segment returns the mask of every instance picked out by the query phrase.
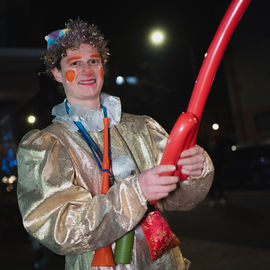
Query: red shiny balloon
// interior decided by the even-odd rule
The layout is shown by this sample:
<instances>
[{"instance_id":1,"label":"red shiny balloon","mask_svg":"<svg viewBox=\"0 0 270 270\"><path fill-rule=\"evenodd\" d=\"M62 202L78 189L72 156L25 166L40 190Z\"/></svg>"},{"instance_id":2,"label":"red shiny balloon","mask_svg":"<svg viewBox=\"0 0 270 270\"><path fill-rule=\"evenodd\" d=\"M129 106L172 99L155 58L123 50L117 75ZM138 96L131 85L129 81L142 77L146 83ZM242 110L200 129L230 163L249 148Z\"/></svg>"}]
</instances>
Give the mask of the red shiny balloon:
<instances>
[{"instance_id":1,"label":"red shiny balloon","mask_svg":"<svg viewBox=\"0 0 270 270\"><path fill-rule=\"evenodd\" d=\"M214 37L206 54L194 87L187 111L180 115L170 134L161 160L161 164L171 164L175 165L179 158L180 153L184 150L194 146L196 140L199 124L208 95L220 62L232 34L251 0L233 0L226 12L220 24ZM166 174L171 176L172 174L180 176L180 180L185 180L186 176L181 173L181 168L178 168L176 172Z\"/></svg>"}]
</instances>

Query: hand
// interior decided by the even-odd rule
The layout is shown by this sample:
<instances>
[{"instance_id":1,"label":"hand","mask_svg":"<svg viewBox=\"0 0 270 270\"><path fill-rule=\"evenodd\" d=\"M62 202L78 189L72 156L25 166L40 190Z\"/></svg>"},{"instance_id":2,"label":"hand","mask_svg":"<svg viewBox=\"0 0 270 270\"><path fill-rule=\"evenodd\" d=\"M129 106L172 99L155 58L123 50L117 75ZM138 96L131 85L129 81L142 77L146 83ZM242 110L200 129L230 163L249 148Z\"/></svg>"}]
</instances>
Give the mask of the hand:
<instances>
[{"instance_id":1,"label":"hand","mask_svg":"<svg viewBox=\"0 0 270 270\"><path fill-rule=\"evenodd\" d=\"M204 150L199 146L197 145L193 147L183 151L180 155L180 158L177 163L178 166L182 166L181 171L184 174L188 176L200 176L202 172L203 171L205 158L203 154Z\"/></svg>"},{"instance_id":2,"label":"hand","mask_svg":"<svg viewBox=\"0 0 270 270\"><path fill-rule=\"evenodd\" d=\"M176 170L176 166L172 165L159 165L140 174L138 180L143 194L148 201L158 200L162 198L167 197L169 193L175 189L176 189L177 185L176 185L179 180L179 176L160 176L161 173L170 172L172 172Z\"/></svg>"}]
</instances>

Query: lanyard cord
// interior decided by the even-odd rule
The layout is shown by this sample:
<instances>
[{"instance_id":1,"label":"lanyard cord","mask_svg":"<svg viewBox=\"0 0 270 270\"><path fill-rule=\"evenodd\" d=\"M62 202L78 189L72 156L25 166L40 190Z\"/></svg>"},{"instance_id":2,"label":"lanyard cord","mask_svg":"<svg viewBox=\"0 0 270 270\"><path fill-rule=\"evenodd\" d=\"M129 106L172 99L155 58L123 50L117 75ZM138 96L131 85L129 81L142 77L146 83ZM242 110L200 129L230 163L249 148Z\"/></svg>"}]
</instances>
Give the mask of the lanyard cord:
<instances>
[{"instance_id":1,"label":"lanyard cord","mask_svg":"<svg viewBox=\"0 0 270 270\"><path fill-rule=\"evenodd\" d=\"M103 160L103 155L101 151L98 146L86 130L82 123L78 121L73 121L76 126L77 126L78 130L78 131L82 136L88 145L93 155L100 170L102 171L102 166L100 160ZM109 137L109 164L111 164L111 152L110 133L110 129L108 129ZM107 116L107 110L105 106L101 105L105 119ZM70 110L70 109L67 103L67 100L65 100L65 106L67 113L68 115Z\"/></svg>"}]
</instances>

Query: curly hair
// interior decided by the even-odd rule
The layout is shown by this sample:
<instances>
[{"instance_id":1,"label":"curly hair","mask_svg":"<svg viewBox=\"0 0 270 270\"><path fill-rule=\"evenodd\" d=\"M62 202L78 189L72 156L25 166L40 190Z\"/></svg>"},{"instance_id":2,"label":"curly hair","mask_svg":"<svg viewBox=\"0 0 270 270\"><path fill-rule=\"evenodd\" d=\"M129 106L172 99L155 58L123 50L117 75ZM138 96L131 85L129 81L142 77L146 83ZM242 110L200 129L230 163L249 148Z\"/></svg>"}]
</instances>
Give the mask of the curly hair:
<instances>
[{"instance_id":1,"label":"curly hair","mask_svg":"<svg viewBox=\"0 0 270 270\"><path fill-rule=\"evenodd\" d=\"M92 24L90 25L83 21L79 19L75 20L71 20L65 24L67 29L64 35L58 38L56 42L48 47L46 51L44 51L43 61L48 72L55 67L60 69L60 63L61 59L67 55L66 51L69 49L73 50L78 49L81 44L88 44L96 48L101 56L102 62L104 65L108 60L109 56L108 41L105 40L103 35L96 25Z\"/></svg>"}]
</instances>

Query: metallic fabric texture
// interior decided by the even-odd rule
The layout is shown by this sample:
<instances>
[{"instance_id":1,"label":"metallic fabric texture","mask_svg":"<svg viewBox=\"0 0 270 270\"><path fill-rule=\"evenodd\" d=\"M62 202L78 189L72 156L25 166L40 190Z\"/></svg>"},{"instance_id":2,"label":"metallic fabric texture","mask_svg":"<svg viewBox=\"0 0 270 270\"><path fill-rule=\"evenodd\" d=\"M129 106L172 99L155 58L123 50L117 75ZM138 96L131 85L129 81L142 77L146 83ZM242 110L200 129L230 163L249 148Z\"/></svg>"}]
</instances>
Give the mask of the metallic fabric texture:
<instances>
[{"instance_id":1,"label":"metallic fabric texture","mask_svg":"<svg viewBox=\"0 0 270 270\"><path fill-rule=\"evenodd\" d=\"M17 155L18 165L18 201L25 228L30 234L55 253L67 256L65 270L115 269L176 270L188 270L189 261L183 258L179 247L174 248L162 255L159 259L152 261L147 243L139 225L147 210L147 202L140 188L138 181L138 174L159 164L168 136L164 129L150 117L144 116L138 116L121 113L120 100L113 113L108 106L109 115L113 115L114 120L110 130L111 136L111 146L113 169L116 180L106 195L100 194L101 184L101 173L87 144L73 126L69 119L62 110L51 125L43 130L33 130L26 134L21 141ZM179 183L178 188L167 197L159 202L159 207L162 212L173 210L186 210L194 207L205 198L211 185L214 170L211 160L205 152L206 158L205 167L201 176L196 178L189 178L183 182ZM115 241L129 231L135 229L135 236L131 264L125 265L118 265L114 268L106 267L91 267L91 261L95 250L111 244L114 250ZM99 125L95 129L92 122L90 129L87 125L91 118L87 113L80 116L77 110L77 115L72 116L78 119L86 119L84 123L91 136L103 150L103 132ZM107 96L113 103L113 97Z\"/></svg>"}]
</instances>

